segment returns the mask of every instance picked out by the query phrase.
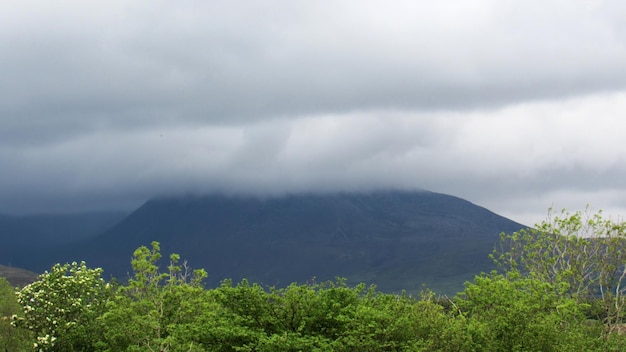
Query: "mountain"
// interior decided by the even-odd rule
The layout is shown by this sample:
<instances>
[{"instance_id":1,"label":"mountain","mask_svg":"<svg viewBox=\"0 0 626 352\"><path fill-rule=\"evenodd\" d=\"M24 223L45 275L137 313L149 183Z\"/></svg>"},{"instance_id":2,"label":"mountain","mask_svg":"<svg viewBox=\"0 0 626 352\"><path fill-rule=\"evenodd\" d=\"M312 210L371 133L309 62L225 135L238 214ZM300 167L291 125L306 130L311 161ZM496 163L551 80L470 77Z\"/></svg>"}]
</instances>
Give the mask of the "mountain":
<instances>
[{"instance_id":1,"label":"mountain","mask_svg":"<svg viewBox=\"0 0 626 352\"><path fill-rule=\"evenodd\" d=\"M39 272L49 268L54 263L53 258L55 253L63 250L66 245L97 236L125 218L129 213L117 212L93 212L91 213L63 214L45 214L17 216L0 214L0 264L23 266Z\"/></svg>"},{"instance_id":2,"label":"mountain","mask_svg":"<svg viewBox=\"0 0 626 352\"><path fill-rule=\"evenodd\" d=\"M162 198L150 200L117 225L100 235L72 247L64 254L68 260L85 259L89 266L102 266L108 274L123 279L128 277L132 252L139 246L159 240L165 258L170 253L179 253L193 268L205 268L209 274L208 285L216 285L226 277L238 281L243 278L268 285L282 286L293 282L320 281L332 279L337 276L346 277L349 283L363 282L376 285L383 291L396 292L402 290L417 291L424 285L438 292L453 293L461 289L464 281L472 279L474 275L494 268L489 256L501 232L513 232L525 227L460 198L431 192L382 191L369 193L304 194L267 198L243 197L217 195L192 197Z\"/></svg>"},{"instance_id":3,"label":"mountain","mask_svg":"<svg viewBox=\"0 0 626 352\"><path fill-rule=\"evenodd\" d=\"M24 269L0 265L0 277L6 278L7 281L13 286L19 287L23 287L37 279L38 274Z\"/></svg>"}]
</instances>

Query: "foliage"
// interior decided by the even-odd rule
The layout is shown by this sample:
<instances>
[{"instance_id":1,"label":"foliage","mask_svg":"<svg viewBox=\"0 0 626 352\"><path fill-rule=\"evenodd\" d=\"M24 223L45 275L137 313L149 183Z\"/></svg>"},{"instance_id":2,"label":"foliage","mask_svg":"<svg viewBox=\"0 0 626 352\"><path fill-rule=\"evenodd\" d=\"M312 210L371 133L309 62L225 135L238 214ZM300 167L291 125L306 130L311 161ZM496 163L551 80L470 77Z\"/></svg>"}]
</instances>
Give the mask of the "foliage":
<instances>
[{"instance_id":1,"label":"foliage","mask_svg":"<svg viewBox=\"0 0 626 352\"><path fill-rule=\"evenodd\" d=\"M528 229L511 234L501 234L502 244L494 253L493 257L508 275L516 276L520 274L551 284L556 292L575 299L580 303L592 302L600 309L595 311L602 317L610 332L624 323L626 284L626 223L603 218L601 212L590 214L588 207L586 212L567 213L564 209L560 215L555 216L551 213L546 221L539 224L533 229Z\"/></svg>"},{"instance_id":2,"label":"foliage","mask_svg":"<svg viewBox=\"0 0 626 352\"><path fill-rule=\"evenodd\" d=\"M191 271L185 262L179 266L179 255L171 254L167 272L160 273L158 263L161 257L159 243L153 241L151 250L144 246L136 249L131 263L134 271L134 277L130 279L127 286L121 288L118 295L107 305L107 311L100 320L106 328L103 334L103 340L99 342L99 348L112 351L130 350L167 351L176 351L176 335L172 333L176 325L189 323L193 317L201 314L203 288L200 282L207 276L204 270Z\"/></svg>"},{"instance_id":3,"label":"foliage","mask_svg":"<svg viewBox=\"0 0 626 352\"><path fill-rule=\"evenodd\" d=\"M20 307L17 301L14 289L5 278L0 277L0 349L4 351L27 351L31 349L32 345L31 338L28 330L14 327L11 323L11 318L20 311Z\"/></svg>"},{"instance_id":4,"label":"foliage","mask_svg":"<svg viewBox=\"0 0 626 352\"><path fill-rule=\"evenodd\" d=\"M580 346L586 341L593 341L593 336L585 336L585 332L594 332L585 325L586 319L583 313L585 307L572 299L558 295L552 284L531 278L520 278L513 280L502 275L492 273L476 277L474 283L467 283L466 288L459 296L455 302L457 306L472 322L482 346L494 351L556 351L589 350L590 346Z\"/></svg>"},{"instance_id":5,"label":"foliage","mask_svg":"<svg viewBox=\"0 0 626 352\"><path fill-rule=\"evenodd\" d=\"M426 290L418 297L380 292L363 284L349 287L344 279L321 283L291 284L283 288L267 287L244 280L236 284L226 279L218 288L208 289L201 284L208 274L203 270L193 270L176 254L172 254L164 271L160 266L161 256L159 242L153 242L151 248L141 247L135 251L131 262L134 273L127 283L119 286L105 284L100 277L101 269L87 269L84 263L56 265L36 282L20 290L17 297L22 309L14 324L34 331L36 349L55 351L337 351L490 351L620 351L626 349L626 337L616 332L623 328L623 274L625 259L622 252L624 225L600 218L599 214L588 217L577 213L550 219L534 228L502 236L502 244L492 256L504 271L478 275L457 296L450 298ZM7 301L0 294L0 303Z\"/></svg>"},{"instance_id":6,"label":"foliage","mask_svg":"<svg viewBox=\"0 0 626 352\"><path fill-rule=\"evenodd\" d=\"M41 351L89 351L97 335L93 332L99 330L95 320L104 310L106 303L111 295L111 285L106 283L101 277L102 269L89 269L84 262L78 263L74 262L70 264L55 264L51 270L39 276L38 280L26 286L17 292L17 300L22 308L22 312L16 316L13 322L15 326L28 329L33 332L36 338L34 345L35 349Z\"/></svg>"}]
</instances>

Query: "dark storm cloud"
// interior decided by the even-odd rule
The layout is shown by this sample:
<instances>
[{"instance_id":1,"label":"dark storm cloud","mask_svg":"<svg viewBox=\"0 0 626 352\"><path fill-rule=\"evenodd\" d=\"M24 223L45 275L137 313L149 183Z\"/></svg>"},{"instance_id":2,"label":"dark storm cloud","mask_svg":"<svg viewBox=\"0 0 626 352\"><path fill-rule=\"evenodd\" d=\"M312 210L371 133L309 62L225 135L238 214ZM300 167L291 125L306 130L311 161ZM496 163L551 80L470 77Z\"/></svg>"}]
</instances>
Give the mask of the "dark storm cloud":
<instances>
[{"instance_id":1,"label":"dark storm cloud","mask_svg":"<svg viewBox=\"0 0 626 352\"><path fill-rule=\"evenodd\" d=\"M620 184L624 152L621 141L626 84L626 7L621 2L581 0L572 2L445 1L429 2L400 1L390 4L373 1L294 2L290 1L111 1L104 3L72 1L49 2L5 1L0 6L0 212L41 211L135 205L152 196L165 193L222 191L279 193L306 190L364 189L381 187L424 188L460 195L510 215L526 213L518 203L543 210L560 199L579 199L590 195L607 204L619 204Z\"/></svg>"}]
</instances>

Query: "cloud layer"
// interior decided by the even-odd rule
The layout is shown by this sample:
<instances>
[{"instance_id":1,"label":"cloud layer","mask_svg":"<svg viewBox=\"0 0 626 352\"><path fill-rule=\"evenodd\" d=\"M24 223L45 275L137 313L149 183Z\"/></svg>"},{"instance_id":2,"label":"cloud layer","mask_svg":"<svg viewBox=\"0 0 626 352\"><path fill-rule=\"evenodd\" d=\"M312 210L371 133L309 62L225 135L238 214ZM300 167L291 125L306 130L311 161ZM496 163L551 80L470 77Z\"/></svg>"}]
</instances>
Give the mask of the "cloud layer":
<instances>
[{"instance_id":1,"label":"cloud layer","mask_svg":"<svg viewBox=\"0 0 626 352\"><path fill-rule=\"evenodd\" d=\"M451 0L428 3L403 1L386 4L374 1L293 2L195 1L115 1L99 4L71 1L51 3L7 1L0 4L0 152L0 212L29 212L132 207L153 196L189 192L223 192L269 194L304 191L362 190L380 188L422 188L461 196L520 221L537 222L549 206L579 208L587 204L626 215L625 172L622 116L626 113L626 6L618 1L529 2L491 1L460 2Z\"/></svg>"}]
</instances>

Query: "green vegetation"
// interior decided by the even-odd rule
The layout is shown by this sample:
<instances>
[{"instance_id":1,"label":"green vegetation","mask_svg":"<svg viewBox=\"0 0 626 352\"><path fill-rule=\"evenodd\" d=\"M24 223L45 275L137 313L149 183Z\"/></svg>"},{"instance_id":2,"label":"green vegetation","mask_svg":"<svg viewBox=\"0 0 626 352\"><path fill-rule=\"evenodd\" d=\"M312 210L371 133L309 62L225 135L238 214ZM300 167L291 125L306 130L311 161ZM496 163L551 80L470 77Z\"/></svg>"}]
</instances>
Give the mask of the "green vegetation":
<instances>
[{"instance_id":1,"label":"green vegetation","mask_svg":"<svg viewBox=\"0 0 626 352\"><path fill-rule=\"evenodd\" d=\"M104 282L101 277L102 269L88 269L84 263L74 264L54 265L50 271L40 275L39 280L32 283L17 292L17 300L22 308L22 313L14 318L13 324L18 327L30 330L36 338L33 344L37 349L46 350L75 351L89 350L91 345L98 341L96 334L101 329L98 319L106 310L107 301L112 295L111 285Z\"/></svg>"},{"instance_id":2,"label":"green vegetation","mask_svg":"<svg viewBox=\"0 0 626 352\"><path fill-rule=\"evenodd\" d=\"M125 284L107 283L101 278L102 269L90 269L83 263L56 265L33 283L21 289L15 289L0 280L0 347L8 351L427 351L619 351L626 350L626 336L621 334L624 327L626 278L625 224L608 220L597 214L563 212L530 229L503 235L501 245L492 253L501 270L479 275L454 297L439 296L426 289L419 297L385 293L364 285L348 286L343 279L323 283L292 284L284 288L265 287L243 280L236 284L226 279L218 288L207 289L201 284L208 274L203 270L193 270L174 253L169 258L169 264L161 271L159 243L136 249L132 261L134 276Z\"/></svg>"},{"instance_id":3,"label":"green vegetation","mask_svg":"<svg viewBox=\"0 0 626 352\"><path fill-rule=\"evenodd\" d=\"M22 311L22 308L18 302L15 293L15 288L11 286L5 278L0 277L0 350L5 351L28 351L32 350L32 335L28 330L14 327L11 323L12 317Z\"/></svg>"}]
</instances>

